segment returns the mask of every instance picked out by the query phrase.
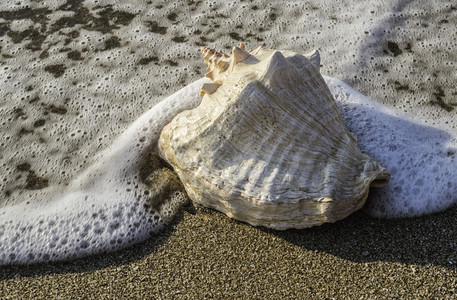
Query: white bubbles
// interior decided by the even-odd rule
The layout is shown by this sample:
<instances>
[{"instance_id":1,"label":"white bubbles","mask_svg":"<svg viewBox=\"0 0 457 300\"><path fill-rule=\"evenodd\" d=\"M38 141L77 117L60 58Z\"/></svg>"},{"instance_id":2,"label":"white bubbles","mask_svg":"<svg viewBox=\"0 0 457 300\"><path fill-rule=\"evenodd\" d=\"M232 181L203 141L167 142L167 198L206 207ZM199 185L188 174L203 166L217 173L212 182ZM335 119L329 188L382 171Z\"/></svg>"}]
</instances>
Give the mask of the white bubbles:
<instances>
[{"instance_id":1,"label":"white bubbles","mask_svg":"<svg viewBox=\"0 0 457 300\"><path fill-rule=\"evenodd\" d=\"M42 196L51 198L41 203L6 205L0 208L0 264L41 262L79 257L104 251L113 251L143 240L159 230L175 216L179 209L187 200L186 194L176 190L157 203L157 197L168 183L162 182L160 186L148 186L139 179L142 166L141 157L148 148L156 143L161 129L180 111L194 107L199 103L198 90L206 78L192 84L159 103L136 120L116 141L94 158L88 168L64 188L56 190L49 190ZM80 135L85 131L78 129L69 131L70 135ZM152 203L153 211L146 207ZM22 166L25 170L31 166Z\"/></svg>"},{"instance_id":2,"label":"white bubbles","mask_svg":"<svg viewBox=\"0 0 457 300\"><path fill-rule=\"evenodd\" d=\"M457 177L457 160L455 156L455 149L457 145L457 132L452 128L453 120L444 118L439 122L446 125L432 127L425 124L421 121L416 121L397 111L381 105L360 94L342 82L331 78L325 78L341 109L346 126L356 135L358 143L362 151L379 160L391 173L391 181L386 187L379 189L373 188L365 209L371 214L378 217L411 217L440 211L454 204L457 200L457 184L451 179Z\"/></svg>"}]
</instances>

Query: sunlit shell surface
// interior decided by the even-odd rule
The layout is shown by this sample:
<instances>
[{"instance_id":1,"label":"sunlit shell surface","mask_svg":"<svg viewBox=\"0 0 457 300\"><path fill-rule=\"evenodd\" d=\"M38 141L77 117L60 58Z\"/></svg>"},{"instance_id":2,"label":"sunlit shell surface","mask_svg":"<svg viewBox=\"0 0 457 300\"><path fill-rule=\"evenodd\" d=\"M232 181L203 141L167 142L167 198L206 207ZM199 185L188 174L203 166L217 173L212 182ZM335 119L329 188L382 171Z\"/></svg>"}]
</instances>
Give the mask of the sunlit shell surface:
<instances>
[{"instance_id":1,"label":"sunlit shell surface","mask_svg":"<svg viewBox=\"0 0 457 300\"><path fill-rule=\"evenodd\" d=\"M360 152L353 134L346 129L337 106L319 71L319 55L317 51L302 55L289 51L268 50L261 48L248 52L243 44L233 49L230 56L205 47L201 50L209 71L207 75L213 82L202 85L203 100L197 108L180 113L163 129L159 141L159 152L178 174L189 196L193 201L222 212L233 218L257 226L263 226L276 229L304 228L342 219L363 206L368 195L370 186L384 186L389 180L391 175L377 161Z\"/></svg>"}]
</instances>

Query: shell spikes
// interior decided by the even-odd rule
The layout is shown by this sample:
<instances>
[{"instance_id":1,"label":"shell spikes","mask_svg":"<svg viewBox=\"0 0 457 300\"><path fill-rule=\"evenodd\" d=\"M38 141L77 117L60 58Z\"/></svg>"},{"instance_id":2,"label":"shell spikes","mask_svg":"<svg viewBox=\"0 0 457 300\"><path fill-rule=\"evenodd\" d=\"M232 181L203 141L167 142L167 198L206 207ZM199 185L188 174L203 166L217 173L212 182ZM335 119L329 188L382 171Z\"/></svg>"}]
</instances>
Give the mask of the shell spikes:
<instances>
[{"instance_id":1,"label":"shell spikes","mask_svg":"<svg viewBox=\"0 0 457 300\"><path fill-rule=\"evenodd\" d=\"M245 50L245 43L240 43L239 47L235 47L234 46L229 56L221 51L217 51L214 49L206 47L202 47L201 51L204 61L207 66L207 72L205 76L211 79L212 83L204 84L202 88L201 95L214 93L228 75L232 73L235 66L240 62L244 60L250 56L250 53Z\"/></svg>"}]
</instances>

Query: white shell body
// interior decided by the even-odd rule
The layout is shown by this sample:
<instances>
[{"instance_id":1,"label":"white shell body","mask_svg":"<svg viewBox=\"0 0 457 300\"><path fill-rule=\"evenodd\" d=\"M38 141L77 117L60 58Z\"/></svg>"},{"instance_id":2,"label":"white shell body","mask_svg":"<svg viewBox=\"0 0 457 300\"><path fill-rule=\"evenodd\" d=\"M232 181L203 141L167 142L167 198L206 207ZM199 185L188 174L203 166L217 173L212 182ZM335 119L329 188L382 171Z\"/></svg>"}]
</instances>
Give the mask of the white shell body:
<instances>
[{"instance_id":1,"label":"white shell body","mask_svg":"<svg viewBox=\"0 0 457 300\"><path fill-rule=\"evenodd\" d=\"M360 152L353 134L346 129L335 101L319 72L319 56L317 51L304 56L290 51L267 50L260 48L247 53L242 45L233 49L231 57L204 47L202 52L209 71L207 76L214 81L203 86L203 100L197 108L180 113L163 129L159 141L159 153L177 172L189 196L193 201L220 211L237 220L280 230L291 228L304 228L340 220L363 206L368 195L370 185L382 186L388 182L390 175L377 161Z\"/></svg>"}]
</instances>

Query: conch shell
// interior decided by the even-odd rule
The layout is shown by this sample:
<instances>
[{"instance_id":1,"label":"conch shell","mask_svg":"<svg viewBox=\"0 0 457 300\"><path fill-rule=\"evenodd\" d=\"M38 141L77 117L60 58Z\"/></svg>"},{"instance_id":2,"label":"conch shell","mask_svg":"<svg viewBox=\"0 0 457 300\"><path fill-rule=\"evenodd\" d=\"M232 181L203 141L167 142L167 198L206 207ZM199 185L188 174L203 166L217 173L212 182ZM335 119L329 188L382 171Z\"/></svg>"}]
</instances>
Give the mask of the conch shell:
<instances>
[{"instance_id":1,"label":"conch shell","mask_svg":"<svg viewBox=\"0 0 457 300\"><path fill-rule=\"evenodd\" d=\"M230 55L207 48L202 48L202 54L209 71L206 75L213 81L202 86L203 99L200 105L194 109L180 113L162 130L158 145L160 154L175 170L192 200L205 206L221 211L230 217L257 226L263 226L275 229L304 228L342 219L363 206L367 198L370 186L382 186L388 183L391 175L374 159L360 152L353 134L346 129L335 101L319 72L319 55L317 51L302 55L289 51L269 50L261 48L248 52L242 43L239 47L234 47Z\"/></svg>"}]
</instances>

